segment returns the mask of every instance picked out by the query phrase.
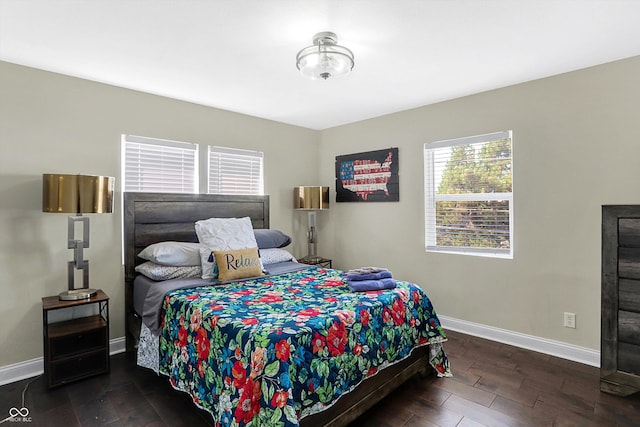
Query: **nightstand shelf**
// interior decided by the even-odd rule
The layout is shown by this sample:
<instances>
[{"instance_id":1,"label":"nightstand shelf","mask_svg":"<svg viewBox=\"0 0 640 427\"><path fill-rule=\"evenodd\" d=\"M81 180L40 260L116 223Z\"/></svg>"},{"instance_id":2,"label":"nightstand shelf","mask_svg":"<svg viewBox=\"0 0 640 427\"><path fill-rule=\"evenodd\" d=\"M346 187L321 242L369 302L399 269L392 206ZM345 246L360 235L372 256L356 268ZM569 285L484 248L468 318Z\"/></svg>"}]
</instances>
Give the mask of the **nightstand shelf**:
<instances>
[{"instance_id":1,"label":"nightstand shelf","mask_svg":"<svg viewBox=\"0 0 640 427\"><path fill-rule=\"evenodd\" d=\"M314 265L326 268L332 268L332 260L321 257L304 257L297 260L299 261L297 262L310 265Z\"/></svg>"},{"instance_id":2,"label":"nightstand shelf","mask_svg":"<svg viewBox=\"0 0 640 427\"><path fill-rule=\"evenodd\" d=\"M108 304L109 298L103 291L99 290L91 299L72 301L60 301L57 296L42 297L43 313L44 368L47 383L50 388L98 374L109 372L109 325ZM49 323L49 315L51 311L86 305L98 304L98 314L53 323Z\"/></svg>"}]
</instances>

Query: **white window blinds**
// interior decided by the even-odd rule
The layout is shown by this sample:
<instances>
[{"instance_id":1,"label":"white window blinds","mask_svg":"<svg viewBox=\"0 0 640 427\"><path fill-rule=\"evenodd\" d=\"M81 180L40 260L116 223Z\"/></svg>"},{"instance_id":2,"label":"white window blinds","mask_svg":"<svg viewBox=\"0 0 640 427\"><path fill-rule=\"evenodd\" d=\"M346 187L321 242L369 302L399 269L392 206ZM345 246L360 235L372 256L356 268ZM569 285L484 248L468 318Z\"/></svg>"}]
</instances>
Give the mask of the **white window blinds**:
<instances>
[{"instance_id":1,"label":"white window blinds","mask_svg":"<svg viewBox=\"0 0 640 427\"><path fill-rule=\"evenodd\" d=\"M263 153L261 152L214 146L209 146L209 162L208 193L213 194L238 194L263 195Z\"/></svg>"},{"instance_id":2,"label":"white window blinds","mask_svg":"<svg viewBox=\"0 0 640 427\"><path fill-rule=\"evenodd\" d=\"M189 143L134 136L126 134L123 138L123 187L125 192L156 192L179 193L198 193L198 145Z\"/></svg>"},{"instance_id":3,"label":"white window blinds","mask_svg":"<svg viewBox=\"0 0 640 427\"><path fill-rule=\"evenodd\" d=\"M513 258L513 224L512 141L511 131L503 132L424 144L425 178L425 238L427 251L447 252Z\"/></svg>"}]
</instances>

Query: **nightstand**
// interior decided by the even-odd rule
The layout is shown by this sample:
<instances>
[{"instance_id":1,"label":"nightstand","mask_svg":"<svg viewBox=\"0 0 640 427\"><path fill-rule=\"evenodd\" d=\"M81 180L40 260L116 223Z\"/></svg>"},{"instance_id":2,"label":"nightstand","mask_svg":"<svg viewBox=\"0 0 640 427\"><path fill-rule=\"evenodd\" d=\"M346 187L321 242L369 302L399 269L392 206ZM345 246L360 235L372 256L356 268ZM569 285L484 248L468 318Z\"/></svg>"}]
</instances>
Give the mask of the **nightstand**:
<instances>
[{"instance_id":1,"label":"nightstand","mask_svg":"<svg viewBox=\"0 0 640 427\"><path fill-rule=\"evenodd\" d=\"M332 260L321 257L305 257L298 259L299 264L300 263L320 266L326 268L332 268Z\"/></svg>"},{"instance_id":2,"label":"nightstand","mask_svg":"<svg viewBox=\"0 0 640 427\"><path fill-rule=\"evenodd\" d=\"M57 296L42 297L43 321L44 357L44 370L49 388L54 387L95 375L109 372L109 318L108 307L109 297L101 290L97 290L97 294L88 299L69 301L61 301ZM49 312L57 310L85 305L97 305L98 314L53 323L49 323Z\"/></svg>"}]
</instances>

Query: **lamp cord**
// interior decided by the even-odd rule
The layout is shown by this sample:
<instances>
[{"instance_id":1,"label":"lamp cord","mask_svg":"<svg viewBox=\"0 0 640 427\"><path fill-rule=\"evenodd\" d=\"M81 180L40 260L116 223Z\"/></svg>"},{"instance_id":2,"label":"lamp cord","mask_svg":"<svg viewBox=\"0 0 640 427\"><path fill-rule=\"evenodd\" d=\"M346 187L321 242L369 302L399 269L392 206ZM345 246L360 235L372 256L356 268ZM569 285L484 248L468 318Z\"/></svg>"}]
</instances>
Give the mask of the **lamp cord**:
<instances>
[{"instance_id":1,"label":"lamp cord","mask_svg":"<svg viewBox=\"0 0 640 427\"><path fill-rule=\"evenodd\" d=\"M21 405L20 409L24 408L25 406L25 395L29 385L38 379L43 375L41 374L35 377L28 382L25 386L22 392L21 399ZM8 415L10 416L2 420L0 420L0 424L2 424L10 420L15 417L12 415Z\"/></svg>"}]
</instances>

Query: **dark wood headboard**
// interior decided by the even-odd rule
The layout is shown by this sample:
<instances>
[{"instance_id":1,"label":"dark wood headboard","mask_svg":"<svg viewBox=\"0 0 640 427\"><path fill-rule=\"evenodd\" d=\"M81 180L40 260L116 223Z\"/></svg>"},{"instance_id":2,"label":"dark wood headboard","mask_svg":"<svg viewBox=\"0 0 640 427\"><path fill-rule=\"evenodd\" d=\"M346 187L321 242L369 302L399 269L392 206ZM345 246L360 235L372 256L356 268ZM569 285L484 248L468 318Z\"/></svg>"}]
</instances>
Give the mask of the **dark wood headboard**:
<instances>
[{"instance_id":1,"label":"dark wood headboard","mask_svg":"<svg viewBox=\"0 0 640 427\"><path fill-rule=\"evenodd\" d=\"M145 246L162 241L176 241L197 242L194 223L199 220L215 217L221 218L250 217L254 228L269 228L269 196L189 194L124 192L124 223L123 227L124 241L125 298L127 350L133 350L140 324L133 307L133 281L135 277L135 266L143 261L136 256Z\"/></svg>"}]
</instances>

